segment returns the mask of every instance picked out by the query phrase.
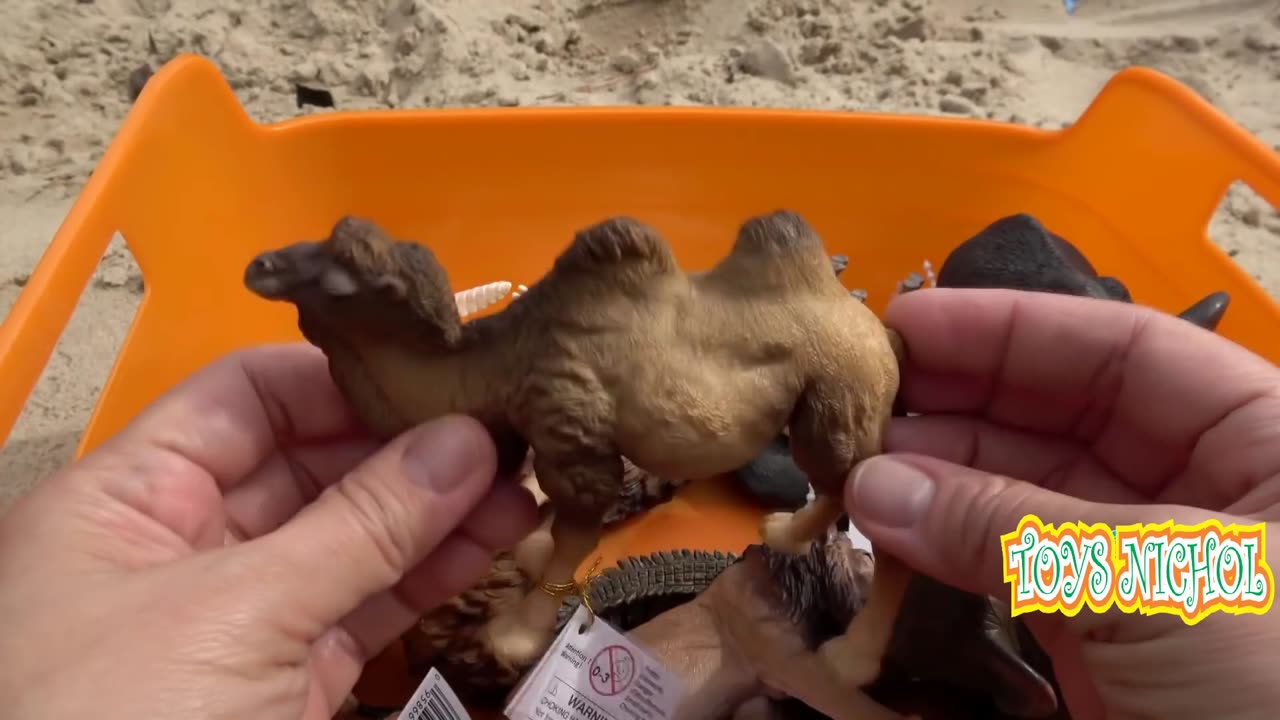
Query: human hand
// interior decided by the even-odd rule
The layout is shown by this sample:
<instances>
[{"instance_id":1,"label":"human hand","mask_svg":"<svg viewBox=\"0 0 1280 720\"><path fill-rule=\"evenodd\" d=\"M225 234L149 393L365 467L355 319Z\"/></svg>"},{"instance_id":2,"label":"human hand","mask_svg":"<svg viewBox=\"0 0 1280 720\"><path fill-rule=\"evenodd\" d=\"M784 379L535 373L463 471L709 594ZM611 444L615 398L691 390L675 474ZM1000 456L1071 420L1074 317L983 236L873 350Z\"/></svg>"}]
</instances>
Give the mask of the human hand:
<instances>
[{"instance_id":1,"label":"human hand","mask_svg":"<svg viewBox=\"0 0 1280 720\"><path fill-rule=\"evenodd\" d=\"M901 332L909 353L901 387L906 409L921 416L894 419L886 440L886 454L865 461L855 471L846 497L852 519L880 553L891 553L923 572L960 589L1008 598L1000 536L1014 530L1024 515L1035 514L1046 523L1197 523L1205 519L1252 524L1265 520L1274 539L1280 507L1280 369L1226 339L1153 309L1117 302L1013 291L931 289L896 297L887 310L885 323ZM1072 717L1216 718L1274 717L1280 700L1275 668L1280 659L1280 617L1214 613L1191 627L1172 615L1096 614L1084 608L1074 617L1032 614L1022 617L1051 658Z\"/></svg>"},{"instance_id":2,"label":"human hand","mask_svg":"<svg viewBox=\"0 0 1280 720\"><path fill-rule=\"evenodd\" d=\"M284 345L234 354L205 369L154 403L123 431L73 465L45 480L0 519L0 669L0 707L6 717L29 719L87 717L118 719L259 718L289 720L330 718L353 687L364 662L410 627L421 613L471 585L487 570L495 549L511 545L535 527L536 512L531 496L515 483L494 484L496 453L488 434L471 418L448 418L425 424L382 445L365 436L328 375L326 359L310 345Z\"/></svg>"}]
</instances>

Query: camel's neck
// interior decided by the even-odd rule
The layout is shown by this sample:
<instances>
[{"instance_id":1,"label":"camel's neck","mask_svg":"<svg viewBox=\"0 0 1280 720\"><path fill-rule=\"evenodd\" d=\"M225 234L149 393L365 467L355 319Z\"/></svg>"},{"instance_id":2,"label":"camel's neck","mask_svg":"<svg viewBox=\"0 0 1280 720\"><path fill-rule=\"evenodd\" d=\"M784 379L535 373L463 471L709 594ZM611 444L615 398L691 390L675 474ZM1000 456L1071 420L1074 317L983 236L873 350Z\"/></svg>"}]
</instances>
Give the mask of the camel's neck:
<instances>
[{"instance_id":1,"label":"camel's neck","mask_svg":"<svg viewBox=\"0 0 1280 720\"><path fill-rule=\"evenodd\" d=\"M515 376L510 366L512 355L499 347L489 347L485 337L465 332L461 340L450 344L408 334L394 336L358 327L338 327L313 321L300 314L301 323L310 341L324 349L332 363L359 368L363 378L351 376L357 373L335 373L344 393L358 408L366 397L378 396L377 406L363 412L396 418L396 424L404 428L447 414L459 413L471 415L485 421L501 421L509 403L509 380Z\"/></svg>"}]
</instances>

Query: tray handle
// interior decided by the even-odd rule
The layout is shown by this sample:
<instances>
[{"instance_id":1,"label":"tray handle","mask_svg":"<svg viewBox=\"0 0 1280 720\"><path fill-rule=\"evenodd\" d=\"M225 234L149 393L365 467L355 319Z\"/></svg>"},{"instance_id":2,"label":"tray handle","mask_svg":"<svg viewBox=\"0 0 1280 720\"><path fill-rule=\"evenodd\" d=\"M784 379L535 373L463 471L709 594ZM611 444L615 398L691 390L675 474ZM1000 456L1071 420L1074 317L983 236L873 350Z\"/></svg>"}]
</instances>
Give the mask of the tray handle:
<instances>
[{"instance_id":1,"label":"tray handle","mask_svg":"<svg viewBox=\"0 0 1280 720\"><path fill-rule=\"evenodd\" d=\"M163 162L164 149L149 141L157 124L171 124L183 111L173 105L175 98L206 100L208 106L226 106L231 91L213 63L194 54L183 54L168 62L151 77L41 257L8 315L0 325L0 378L4 378L4 391L0 396L0 445L6 442L116 231L122 233L133 251L129 233L130 217L146 212L145 169ZM233 102L230 107L240 114L238 122L251 123ZM200 127L185 127L186 132L199 133Z\"/></svg>"},{"instance_id":2,"label":"tray handle","mask_svg":"<svg viewBox=\"0 0 1280 720\"><path fill-rule=\"evenodd\" d=\"M1275 208L1280 209L1280 155L1188 87L1151 68L1132 67L1115 74L1075 124L1063 132L1059 165L1074 178L1100 185L1111 192L1112 203L1121 204L1135 218L1151 217L1154 212L1168 219L1166 226L1207 228L1231 183L1242 180ZM1192 241L1204 239L1183 236Z\"/></svg>"}]
</instances>

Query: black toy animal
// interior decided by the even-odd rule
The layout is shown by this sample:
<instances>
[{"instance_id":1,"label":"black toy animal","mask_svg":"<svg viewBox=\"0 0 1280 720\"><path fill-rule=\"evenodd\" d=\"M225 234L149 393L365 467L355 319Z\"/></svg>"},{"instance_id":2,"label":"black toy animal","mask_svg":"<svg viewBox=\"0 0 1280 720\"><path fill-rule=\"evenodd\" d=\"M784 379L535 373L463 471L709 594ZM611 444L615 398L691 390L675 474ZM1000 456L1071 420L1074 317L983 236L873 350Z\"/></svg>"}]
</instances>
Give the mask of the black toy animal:
<instances>
[{"instance_id":1,"label":"black toy animal","mask_svg":"<svg viewBox=\"0 0 1280 720\"><path fill-rule=\"evenodd\" d=\"M1031 215L1020 213L997 220L953 250L948 256L937 274L937 286L956 288L999 288L1056 293L1133 302L1127 287L1117 278L1100 275L1080 251L1060 236L1050 231ZM1229 305L1230 297L1226 292L1216 292L1207 296L1178 315L1204 329L1215 330Z\"/></svg>"}]
</instances>

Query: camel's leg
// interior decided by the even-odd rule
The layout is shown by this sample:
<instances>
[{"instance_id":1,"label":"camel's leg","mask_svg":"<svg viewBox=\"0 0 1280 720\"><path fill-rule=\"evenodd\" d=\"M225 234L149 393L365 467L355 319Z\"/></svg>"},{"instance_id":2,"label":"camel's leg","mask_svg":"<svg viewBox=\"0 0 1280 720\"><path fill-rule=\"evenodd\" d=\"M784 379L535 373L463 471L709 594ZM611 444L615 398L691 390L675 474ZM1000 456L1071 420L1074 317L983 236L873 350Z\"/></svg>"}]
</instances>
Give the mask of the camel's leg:
<instances>
[{"instance_id":1,"label":"camel's leg","mask_svg":"<svg viewBox=\"0 0 1280 720\"><path fill-rule=\"evenodd\" d=\"M844 512L841 498L815 492L815 498L795 512L778 512L767 515L764 520L762 536L766 544L773 549L798 555L808 553L812 541L823 536Z\"/></svg>"},{"instance_id":2,"label":"camel's leg","mask_svg":"<svg viewBox=\"0 0 1280 720\"><path fill-rule=\"evenodd\" d=\"M859 461L879 453L890 410L891 397L878 404L875 395L858 392L856 382L840 377L815 377L797 403L789 421L791 451L794 462L807 475L816 498L794 514L774 513L766 518L762 531L766 543L775 550L799 554L807 551L811 542L824 536L843 513L843 491L848 475Z\"/></svg>"},{"instance_id":3,"label":"camel's leg","mask_svg":"<svg viewBox=\"0 0 1280 720\"><path fill-rule=\"evenodd\" d=\"M540 578L515 609L492 620L486 629L496 660L513 667L525 667L535 662L554 640L554 629L558 611L565 596L573 592L582 579L574 577L576 571L598 544L602 528L601 519L610 502L619 496L622 482L622 463L619 455L600 455L570 454L555 456L535 448L535 471L554 508L550 529L552 549Z\"/></svg>"},{"instance_id":4,"label":"camel's leg","mask_svg":"<svg viewBox=\"0 0 1280 720\"><path fill-rule=\"evenodd\" d=\"M513 561L520 570L531 578L539 578L543 576L550 561L554 547L551 531L551 524L554 518L550 503L544 503L540 508L542 518L539 527L515 545L512 551Z\"/></svg>"},{"instance_id":5,"label":"camel's leg","mask_svg":"<svg viewBox=\"0 0 1280 720\"><path fill-rule=\"evenodd\" d=\"M850 688L863 687L874 681L880 674L882 659L887 652L911 573L910 569L895 557L885 554L876 554L874 572L866 604L855 616L843 634L827 641L819 648L819 654L843 685Z\"/></svg>"},{"instance_id":6,"label":"camel's leg","mask_svg":"<svg viewBox=\"0 0 1280 720\"><path fill-rule=\"evenodd\" d=\"M791 420L793 459L809 475L817 495L829 497L824 519L838 517L848 476L857 463L880 453L892 411L894 388L884 387L880 393L865 383L832 376L815 379L798 404ZM820 654L843 685L850 688L865 686L879 675L882 659L887 649L911 572L895 558L876 553L874 571L866 605L855 617L842 636L830 640L821 647ZM776 533L790 539L812 538L826 529L798 512L785 529L779 529Z\"/></svg>"}]
</instances>

